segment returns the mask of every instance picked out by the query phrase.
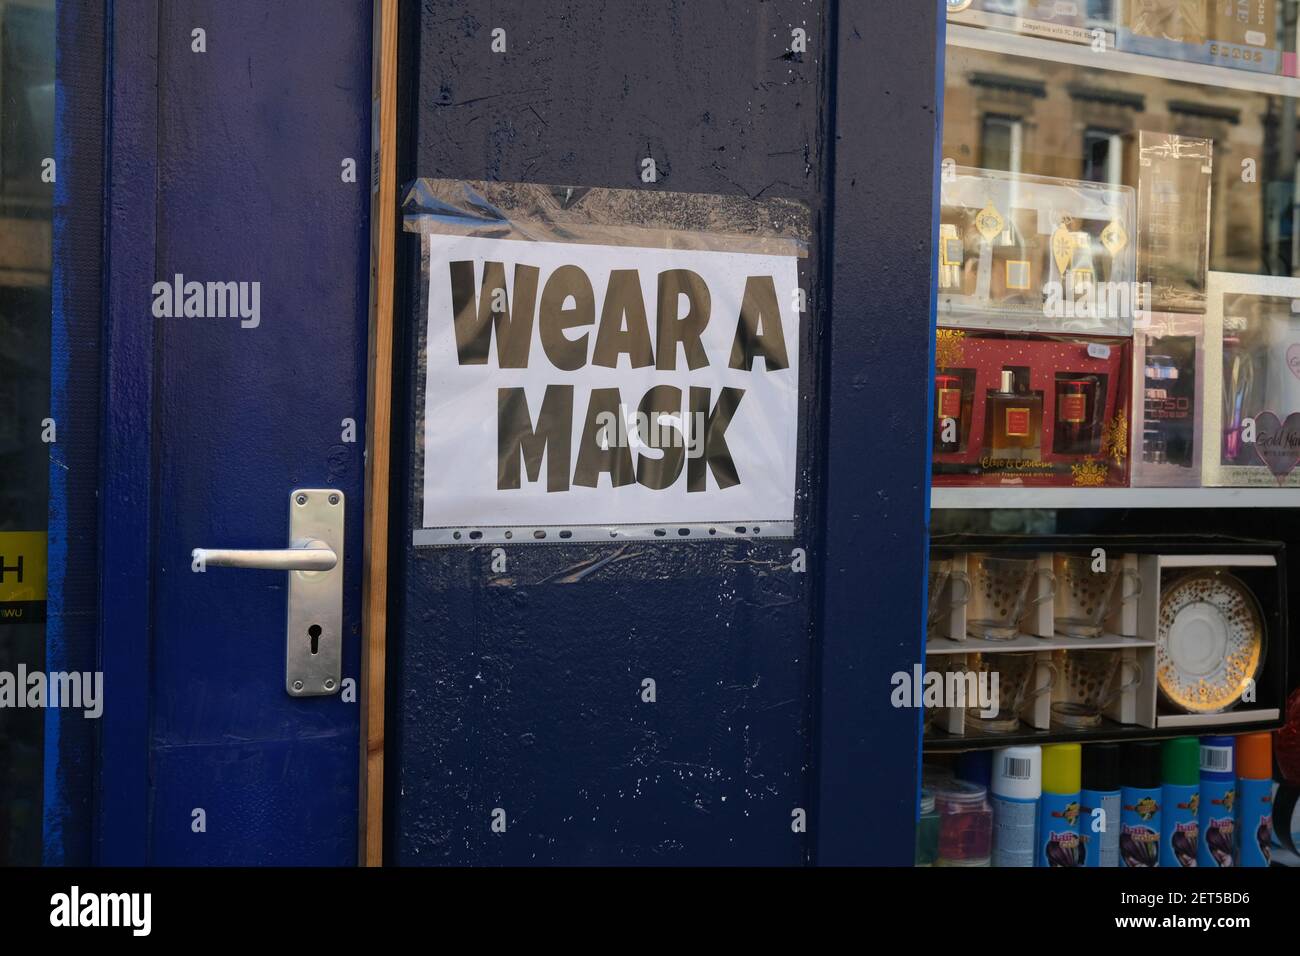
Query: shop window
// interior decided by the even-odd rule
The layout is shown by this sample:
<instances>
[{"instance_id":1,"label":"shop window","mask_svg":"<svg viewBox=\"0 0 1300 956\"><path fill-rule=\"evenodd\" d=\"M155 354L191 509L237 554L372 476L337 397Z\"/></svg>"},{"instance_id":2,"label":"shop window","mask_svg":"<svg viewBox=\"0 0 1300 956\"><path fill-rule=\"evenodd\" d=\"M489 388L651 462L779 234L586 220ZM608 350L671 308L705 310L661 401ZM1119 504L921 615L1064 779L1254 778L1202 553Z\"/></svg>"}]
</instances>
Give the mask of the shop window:
<instances>
[{"instance_id":1,"label":"shop window","mask_svg":"<svg viewBox=\"0 0 1300 956\"><path fill-rule=\"evenodd\" d=\"M0 194L9 206L14 199L27 200L49 195L41 182L42 161L53 153L54 72L53 67L53 10L9 3L0 7L0 124Z\"/></svg>"},{"instance_id":2,"label":"shop window","mask_svg":"<svg viewBox=\"0 0 1300 956\"><path fill-rule=\"evenodd\" d=\"M41 178L43 161L53 153L54 107L54 1L0 2L0 681L9 682L0 692L26 694L27 686L16 682L45 667L45 576L50 446L42 441L42 422L49 415L50 380L52 185ZM14 706L11 699L0 704L0 865L33 865L41 863L44 709Z\"/></svg>"},{"instance_id":3,"label":"shop window","mask_svg":"<svg viewBox=\"0 0 1300 956\"><path fill-rule=\"evenodd\" d=\"M1300 212L1300 69L1297 51L1298 0L972 0L950 6L946 35L943 151L954 162L941 184L933 422L931 600L925 655L929 672L974 678L995 673L1015 692L988 713L948 700L927 714L925 787L943 812L982 788L1008 796L1031 764L1042 769L1036 798L1048 807L1050 770L1081 770L1083 792L1109 790L1104 767L1116 760L1116 787L1133 785L1145 760L1153 785L1184 749L1216 767L1253 763L1250 779L1269 791L1268 740L1296 686L1294 620L1287 617L1297 573L1281 557L1300 548ZM1157 847L1161 834L1123 826L1124 838L1070 825L1018 847L1000 823L969 852L939 844L937 865L1268 866L1267 830L1257 812L1233 840L1204 817L1197 837ZM1216 651L1193 667L1194 617L1203 611L1222 633L1235 629L1240 651ZM1197 833L1195 820L1183 819L1174 832ZM1095 794L1074 805L1089 819Z\"/></svg>"}]
</instances>

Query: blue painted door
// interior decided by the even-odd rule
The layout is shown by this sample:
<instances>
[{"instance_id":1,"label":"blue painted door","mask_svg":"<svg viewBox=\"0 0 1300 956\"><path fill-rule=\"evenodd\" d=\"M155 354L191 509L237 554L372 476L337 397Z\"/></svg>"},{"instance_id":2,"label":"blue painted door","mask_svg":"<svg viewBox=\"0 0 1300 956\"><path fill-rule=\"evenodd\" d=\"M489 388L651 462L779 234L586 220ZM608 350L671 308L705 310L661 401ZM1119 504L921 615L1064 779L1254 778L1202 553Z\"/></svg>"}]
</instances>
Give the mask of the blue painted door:
<instances>
[{"instance_id":1,"label":"blue painted door","mask_svg":"<svg viewBox=\"0 0 1300 956\"><path fill-rule=\"evenodd\" d=\"M399 180L433 177L792 199L811 209L815 233L807 263L808 308L801 331L797 529L795 539L515 545L494 569L492 547L415 548L410 531L421 526L421 476L420 245L399 236L399 382L391 534L387 789L388 859L403 864L697 864L912 863L919 755L918 713L889 706L890 674L909 670L922 653L929 439L911 423L927 421L935 183L937 53L941 2L885 4L878 0L673 3L654 2L489 3L404 4L400 29ZM640 178L647 157L657 164L655 183ZM795 570L793 549L804 549L808 571ZM657 682L653 704L642 695L646 678Z\"/></svg>"},{"instance_id":2,"label":"blue painted door","mask_svg":"<svg viewBox=\"0 0 1300 956\"><path fill-rule=\"evenodd\" d=\"M107 224L102 607L102 653L107 705L101 733L96 855L102 863L199 864L348 864L356 862L360 711L354 695L293 698L285 690L286 573L216 567L195 574L189 554L194 547L286 548L290 491L299 487L336 489L346 500L342 677L358 679L367 320L371 9L355 0L280 0L276 3L126 0L112 5L109 22ZM154 283L246 283L245 314L161 315Z\"/></svg>"}]
</instances>

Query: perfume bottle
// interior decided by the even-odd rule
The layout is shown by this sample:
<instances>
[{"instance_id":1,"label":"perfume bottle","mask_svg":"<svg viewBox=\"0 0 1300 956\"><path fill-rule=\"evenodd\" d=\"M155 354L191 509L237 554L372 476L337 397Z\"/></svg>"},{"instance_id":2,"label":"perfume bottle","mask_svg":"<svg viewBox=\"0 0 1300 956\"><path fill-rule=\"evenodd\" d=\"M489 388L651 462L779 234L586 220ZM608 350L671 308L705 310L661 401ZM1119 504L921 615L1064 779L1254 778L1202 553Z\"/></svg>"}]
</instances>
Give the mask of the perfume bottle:
<instances>
[{"instance_id":1,"label":"perfume bottle","mask_svg":"<svg viewBox=\"0 0 1300 956\"><path fill-rule=\"evenodd\" d=\"M1167 464L1170 459L1170 433L1177 423L1190 416L1190 407L1181 413L1174 391L1179 377L1179 371L1171 356L1147 353L1144 374L1144 414L1143 456L1145 461L1156 464Z\"/></svg>"},{"instance_id":2,"label":"perfume bottle","mask_svg":"<svg viewBox=\"0 0 1300 956\"><path fill-rule=\"evenodd\" d=\"M986 409L985 444L992 457L1002 459L1038 461L1041 457L1042 414L1043 406L1042 395L1019 387L1014 369L1004 368L1000 374L999 389L988 391Z\"/></svg>"},{"instance_id":3,"label":"perfume bottle","mask_svg":"<svg viewBox=\"0 0 1300 956\"><path fill-rule=\"evenodd\" d=\"M1056 379L1056 411L1053 435L1053 452L1066 455L1086 455L1098 451L1099 437L1096 426L1097 382L1096 377L1084 375L1067 376Z\"/></svg>"},{"instance_id":4,"label":"perfume bottle","mask_svg":"<svg viewBox=\"0 0 1300 956\"><path fill-rule=\"evenodd\" d=\"M1040 308L1042 303L1042 286L1041 263L1032 239L1035 213L1031 210L1014 210L1000 232L991 243L991 267L989 295L992 304L999 306Z\"/></svg>"},{"instance_id":5,"label":"perfume bottle","mask_svg":"<svg viewBox=\"0 0 1300 956\"><path fill-rule=\"evenodd\" d=\"M1196 422L1194 416L1195 386L1195 338L1167 336L1159 340L1160 346L1167 350L1167 354L1147 352L1144 371L1144 428L1143 459L1149 463L1191 468L1194 464ZM1155 340L1148 338L1148 350ZM1181 363L1177 355L1183 355Z\"/></svg>"},{"instance_id":6,"label":"perfume bottle","mask_svg":"<svg viewBox=\"0 0 1300 956\"><path fill-rule=\"evenodd\" d=\"M1073 249L1071 259L1068 289L1078 298L1087 298L1091 295L1096 279L1096 266L1094 258L1093 241L1089 233L1080 231L1071 234Z\"/></svg>"},{"instance_id":7,"label":"perfume bottle","mask_svg":"<svg viewBox=\"0 0 1300 956\"><path fill-rule=\"evenodd\" d=\"M1244 346L1242 338L1246 330L1246 320L1230 316L1224 319L1223 359L1224 365L1222 395L1223 409L1223 463L1236 464L1240 458L1248 458L1251 450L1242 440L1242 431L1245 418L1255 415L1255 363L1251 354Z\"/></svg>"},{"instance_id":8,"label":"perfume bottle","mask_svg":"<svg viewBox=\"0 0 1300 956\"><path fill-rule=\"evenodd\" d=\"M962 288L962 269L964 258L964 244L959 235L958 228L955 224L943 223L940 227L940 245L939 290L949 292L960 292Z\"/></svg>"},{"instance_id":9,"label":"perfume bottle","mask_svg":"<svg viewBox=\"0 0 1300 956\"><path fill-rule=\"evenodd\" d=\"M962 451L969 426L971 407L970 395L963 386L962 378L955 374L939 372L936 376L934 439L933 448L936 453L953 453Z\"/></svg>"}]
</instances>

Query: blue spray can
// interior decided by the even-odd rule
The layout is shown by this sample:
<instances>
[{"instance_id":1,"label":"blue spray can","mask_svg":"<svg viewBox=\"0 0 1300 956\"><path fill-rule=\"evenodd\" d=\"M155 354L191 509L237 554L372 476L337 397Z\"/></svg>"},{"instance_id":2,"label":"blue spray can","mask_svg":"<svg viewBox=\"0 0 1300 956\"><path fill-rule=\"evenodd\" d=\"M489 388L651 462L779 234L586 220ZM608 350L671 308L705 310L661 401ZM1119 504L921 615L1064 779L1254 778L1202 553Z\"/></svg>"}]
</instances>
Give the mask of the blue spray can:
<instances>
[{"instance_id":1,"label":"blue spray can","mask_svg":"<svg viewBox=\"0 0 1300 956\"><path fill-rule=\"evenodd\" d=\"M1086 744L1083 748L1080 830L1082 863L1086 867L1118 867L1122 813L1120 757L1120 746L1113 743Z\"/></svg>"},{"instance_id":2,"label":"blue spray can","mask_svg":"<svg viewBox=\"0 0 1300 956\"><path fill-rule=\"evenodd\" d=\"M1199 811L1200 835L1198 850L1198 865L1204 867L1230 867L1236 865L1236 782L1234 768L1234 740L1228 736L1209 736L1201 738Z\"/></svg>"},{"instance_id":3,"label":"blue spray can","mask_svg":"<svg viewBox=\"0 0 1300 956\"><path fill-rule=\"evenodd\" d=\"M1160 862L1161 867L1193 867L1198 866L1200 778L1200 744L1196 737L1183 737L1165 741L1162 750L1162 816Z\"/></svg>"},{"instance_id":4,"label":"blue spray can","mask_svg":"<svg viewBox=\"0 0 1300 956\"><path fill-rule=\"evenodd\" d=\"M1135 741L1124 747L1121 798L1120 861L1122 866L1137 868L1155 867L1159 864L1161 829L1161 744L1157 741Z\"/></svg>"},{"instance_id":5,"label":"blue spray can","mask_svg":"<svg viewBox=\"0 0 1300 956\"><path fill-rule=\"evenodd\" d=\"M1237 801L1239 865L1243 867L1269 867L1271 860L1271 847L1273 830L1272 735L1266 732L1240 736L1236 742Z\"/></svg>"}]
</instances>

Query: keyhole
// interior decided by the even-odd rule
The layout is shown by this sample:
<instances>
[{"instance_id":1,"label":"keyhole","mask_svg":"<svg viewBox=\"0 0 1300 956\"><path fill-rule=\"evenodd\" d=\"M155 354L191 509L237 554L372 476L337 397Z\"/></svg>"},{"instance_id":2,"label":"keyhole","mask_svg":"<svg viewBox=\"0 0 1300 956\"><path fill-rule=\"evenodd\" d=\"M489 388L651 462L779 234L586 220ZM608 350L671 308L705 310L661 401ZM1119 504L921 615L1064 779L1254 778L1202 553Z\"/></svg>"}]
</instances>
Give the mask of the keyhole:
<instances>
[{"instance_id":1,"label":"keyhole","mask_svg":"<svg viewBox=\"0 0 1300 956\"><path fill-rule=\"evenodd\" d=\"M313 624L308 628L308 632L311 642L311 655L317 655L319 648L319 641L322 630L321 626L317 624Z\"/></svg>"}]
</instances>

